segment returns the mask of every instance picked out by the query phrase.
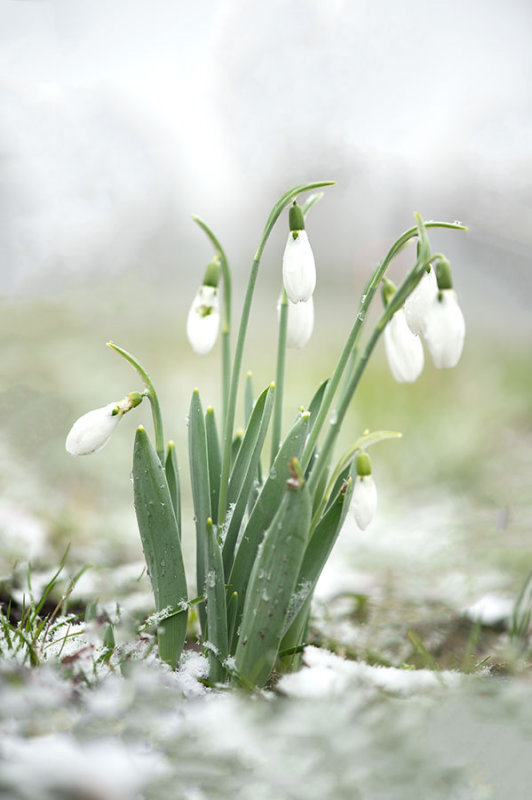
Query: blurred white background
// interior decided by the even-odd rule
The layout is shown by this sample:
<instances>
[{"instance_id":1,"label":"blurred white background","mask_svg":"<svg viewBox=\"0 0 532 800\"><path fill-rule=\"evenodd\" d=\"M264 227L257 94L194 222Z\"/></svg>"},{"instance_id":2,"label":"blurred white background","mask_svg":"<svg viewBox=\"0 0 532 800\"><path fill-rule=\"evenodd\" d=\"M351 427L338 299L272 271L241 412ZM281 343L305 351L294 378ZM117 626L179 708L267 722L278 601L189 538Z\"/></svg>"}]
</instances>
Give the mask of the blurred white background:
<instances>
[{"instance_id":1,"label":"blurred white background","mask_svg":"<svg viewBox=\"0 0 532 800\"><path fill-rule=\"evenodd\" d=\"M246 269L270 206L288 186L308 180L335 179L339 183L312 214L312 241L330 286L370 269L418 210L426 218L460 219L471 227L467 235L434 234L433 245L448 252L456 267L456 285L476 324L497 335L516 330L531 332L529 308L532 195L532 5L526 0L453 0L426 2L419 0L272 0L267 4L245 0L205 0L196 4L167 0L0 0L0 291L47 294L110 276L134 274L157 284L163 277L176 287L196 284L211 253L189 216L195 212L207 219L223 240L237 270Z\"/></svg>"}]
</instances>

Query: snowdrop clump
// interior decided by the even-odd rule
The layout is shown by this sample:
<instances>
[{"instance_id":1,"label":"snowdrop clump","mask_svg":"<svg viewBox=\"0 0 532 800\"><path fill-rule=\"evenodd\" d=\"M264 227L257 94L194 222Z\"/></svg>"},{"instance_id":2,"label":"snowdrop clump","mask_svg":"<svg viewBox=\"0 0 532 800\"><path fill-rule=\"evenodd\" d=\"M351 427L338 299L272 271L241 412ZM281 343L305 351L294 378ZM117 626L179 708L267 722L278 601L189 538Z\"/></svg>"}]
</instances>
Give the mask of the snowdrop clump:
<instances>
[{"instance_id":1,"label":"snowdrop clump","mask_svg":"<svg viewBox=\"0 0 532 800\"><path fill-rule=\"evenodd\" d=\"M296 202L300 194L329 185L328 181L296 186L281 196L270 213L252 262L233 351L231 344L231 270L220 240L202 219L194 217L215 250L189 312L185 329L195 353L206 355L213 350L221 329L221 412L218 416L211 405L204 409L198 388L193 390L187 419L189 468L196 540L196 599L191 602L181 544L183 532L180 472L175 444L165 439L159 399L151 378L135 356L112 342L108 345L132 365L144 383L144 389L79 418L67 437L67 450L76 455L98 452L108 441L122 416L148 397L153 417L154 442L142 425L136 429L132 474L135 511L153 593L159 658L175 670L185 642L191 607L197 608L199 635L210 684L229 683L250 688L265 686L274 671L291 671L298 667L312 597L323 568L348 515L365 531L377 512L377 491L367 450L372 445L401 436L392 430L364 431L338 460L334 449L364 371L381 334L394 377L401 382L414 382L423 369L424 356L420 336L424 337L437 366L450 366L459 359L465 330L444 255L431 253L426 228L465 229L459 223L425 222L416 214L416 224L399 237L368 279L334 368L307 403L284 414L287 349L307 346L314 326L315 261L306 230L306 216L324 193L313 193L301 206ZM275 223L287 208L289 232L282 260L282 288L278 311L278 335L275 380L256 396L251 371L247 373L243 401L243 433L237 426L237 409L245 343L259 267L265 247ZM397 289L385 275L392 261L410 240L417 240L417 259ZM368 322L368 310L381 283L385 308L363 347L360 340Z\"/></svg>"}]
</instances>

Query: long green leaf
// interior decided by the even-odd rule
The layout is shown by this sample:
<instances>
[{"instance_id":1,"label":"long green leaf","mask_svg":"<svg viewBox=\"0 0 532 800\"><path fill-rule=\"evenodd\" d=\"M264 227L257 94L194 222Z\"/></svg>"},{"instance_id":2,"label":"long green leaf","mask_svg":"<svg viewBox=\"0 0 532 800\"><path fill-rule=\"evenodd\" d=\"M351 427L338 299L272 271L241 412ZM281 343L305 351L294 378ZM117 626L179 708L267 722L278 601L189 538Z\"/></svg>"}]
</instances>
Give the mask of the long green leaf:
<instances>
[{"instance_id":1,"label":"long green leaf","mask_svg":"<svg viewBox=\"0 0 532 800\"><path fill-rule=\"evenodd\" d=\"M189 460L196 532L196 569L198 594L202 594L206 575L207 545L206 541L207 519L212 517L206 435L203 411L198 389L194 389L192 396L189 414L188 428ZM205 631L206 616L204 606L200 604L199 609L201 627L203 632Z\"/></svg>"},{"instance_id":2,"label":"long green leaf","mask_svg":"<svg viewBox=\"0 0 532 800\"><path fill-rule=\"evenodd\" d=\"M212 521L209 517L206 527L207 547L207 569L205 585L205 591L207 602L207 617L208 653L210 669L209 674L210 679L213 683L223 681L225 675L225 670L223 664L228 654L228 640L226 602L226 592L224 582L224 575L221 551L213 525Z\"/></svg>"},{"instance_id":3,"label":"long green leaf","mask_svg":"<svg viewBox=\"0 0 532 800\"><path fill-rule=\"evenodd\" d=\"M143 548L154 595L157 612L168 612L169 616L161 621L158 627L159 656L174 668L181 653L185 638L187 625L187 588L178 527L164 470L144 428L140 426L137 430L134 447L133 474L134 504Z\"/></svg>"},{"instance_id":4,"label":"long green leaf","mask_svg":"<svg viewBox=\"0 0 532 800\"><path fill-rule=\"evenodd\" d=\"M168 448L165 466L165 472L176 517L179 535L181 532L181 498L179 473L175 443L171 440L168 444Z\"/></svg>"},{"instance_id":5,"label":"long green leaf","mask_svg":"<svg viewBox=\"0 0 532 800\"><path fill-rule=\"evenodd\" d=\"M344 521L348 509L352 483L350 479L343 483L336 495L334 501L321 519L313 533L306 548L297 581L296 588L287 617L283 641L281 647L282 649L296 646L297 642L293 640L293 634L295 630L300 630L303 622L301 612L304 608L306 602L312 595L322 571L330 555Z\"/></svg>"},{"instance_id":6,"label":"long green leaf","mask_svg":"<svg viewBox=\"0 0 532 800\"><path fill-rule=\"evenodd\" d=\"M269 678L277 657L290 601L295 587L306 545L311 513L310 497L303 479L288 481L282 501L266 533L253 568L247 593L235 656L236 673L245 685L263 686Z\"/></svg>"},{"instance_id":7,"label":"long green leaf","mask_svg":"<svg viewBox=\"0 0 532 800\"><path fill-rule=\"evenodd\" d=\"M310 414L306 411L296 421L285 438L254 506L244 530L235 558L229 579L232 590L238 592L238 608L236 624L236 630L240 621L250 574L260 545L283 498L286 481L290 478L289 463L291 458L298 457L302 451L307 434Z\"/></svg>"},{"instance_id":8,"label":"long green leaf","mask_svg":"<svg viewBox=\"0 0 532 800\"><path fill-rule=\"evenodd\" d=\"M257 441L261 432L262 420L267 408L271 406L271 396L274 391L274 384L270 384L259 396L254 406L232 469L227 495L227 510L235 503L240 493L243 482L250 469L250 464Z\"/></svg>"},{"instance_id":9,"label":"long green leaf","mask_svg":"<svg viewBox=\"0 0 532 800\"><path fill-rule=\"evenodd\" d=\"M246 432L239 455L244 453L244 447L252 451L245 454L245 460L247 464L246 472L242 475L238 496L228 515L223 552L225 575L229 574L233 560L235 547L242 522L257 475L259 462L267 432L271 416L273 404L273 393L270 386L265 397L265 401L259 409L260 415L260 424L257 431L252 430L253 436L248 437ZM254 413L263 395L258 399L248 425L248 431L254 420Z\"/></svg>"},{"instance_id":10,"label":"long green leaf","mask_svg":"<svg viewBox=\"0 0 532 800\"><path fill-rule=\"evenodd\" d=\"M205 425L207 448L209 476L210 493L211 497L211 507L213 523L217 525L217 520L216 516L218 508L219 485L220 481L221 465L221 454L216 422L214 411L212 407L208 407L205 416Z\"/></svg>"}]
</instances>

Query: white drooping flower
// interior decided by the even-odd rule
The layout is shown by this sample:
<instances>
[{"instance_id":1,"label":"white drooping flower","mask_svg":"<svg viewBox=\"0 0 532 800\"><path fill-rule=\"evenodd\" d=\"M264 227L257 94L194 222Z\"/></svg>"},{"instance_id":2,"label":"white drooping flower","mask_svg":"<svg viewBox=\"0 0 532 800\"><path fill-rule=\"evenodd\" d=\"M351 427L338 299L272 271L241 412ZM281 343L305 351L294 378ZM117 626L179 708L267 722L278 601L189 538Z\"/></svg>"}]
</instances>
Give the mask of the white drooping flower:
<instances>
[{"instance_id":1,"label":"white drooping flower","mask_svg":"<svg viewBox=\"0 0 532 800\"><path fill-rule=\"evenodd\" d=\"M301 349L307 344L313 332L314 320L314 309L313 298L311 297L307 301L296 303L292 303L289 299L288 304L287 339L287 346L290 348Z\"/></svg>"},{"instance_id":2,"label":"white drooping flower","mask_svg":"<svg viewBox=\"0 0 532 800\"><path fill-rule=\"evenodd\" d=\"M424 335L434 363L437 368L452 368L458 363L463 349L465 334L465 322L463 314L458 304L455 291L450 288L439 291L430 308L426 320Z\"/></svg>"},{"instance_id":3,"label":"white drooping flower","mask_svg":"<svg viewBox=\"0 0 532 800\"><path fill-rule=\"evenodd\" d=\"M78 419L72 427L67 437L65 447L70 454L78 456L90 454L102 449L106 445L119 422L123 414L119 411L119 405L115 402L89 412Z\"/></svg>"},{"instance_id":4,"label":"white drooping flower","mask_svg":"<svg viewBox=\"0 0 532 800\"><path fill-rule=\"evenodd\" d=\"M283 256L283 281L285 290L290 301L295 304L308 301L314 292L316 281L316 272L313 252L305 230L290 230Z\"/></svg>"},{"instance_id":5,"label":"white drooping flower","mask_svg":"<svg viewBox=\"0 0 532 800\"><path fill-rule=\"evenodd\" d=\"M404 308L400 308L392 317L387 324L384 331L384 337L385 349L390 369L395 380L399 382L414 382L422 372L424 364L424 356L422 344L420 338L411 331L407 324Z\"/></svg>"},{"instance_id":6,"label":"white drooping flower","mask_svg":"<svg viewBox=\"0 0 532 800\"><path fill-rule=\"evenodd\" d=\"M104 407L93 410L85 414L74 423L67 437L65 445L67 451L74 456L87 455L99 451L106 445L123 415L142 402L144 395L137 392L132 392L120 401L110 403Z\"/></svg>"},{"instance_id":7,"label":"white drooping flower","mask_svg":"<svg viewBox=\"0 0 532 800\"><path fill-rule=\"evenodd\" d=\"M356 523L361 530L365 530L369 525L375 516L377 507L377 491L375 482L371 473L371 463L369 457L365 451L357 453L356 466L357 473L349 508L348 514Z\"/></svg>"},{"instance_id":8,"label":"white drooping flower","mask_svg":"<svg viewBox=\"0 0 532 800\"><path fill-rule=\"evenodd\" d=\"M187 335L191 345L195 352L200 355L206 355L213 347L217 338L220 322L218 291L216 287L208 285L202 285L199 289L190 308L187 320Z\"/></svg>"},{"instance_id":9,"label":"white drooping flower","mask_svg":"<svg viewBox=\"0 0 532 800\"><path fill-rule=\"evenodd\" d=\"M420 281L412 292L405 301L404 306L406 321L412 333L419 335L423 333L428 312L437 294L438 290L437 281L434 269L430 267L428 272L425 271Z\"/></svg>"}]
</instances>

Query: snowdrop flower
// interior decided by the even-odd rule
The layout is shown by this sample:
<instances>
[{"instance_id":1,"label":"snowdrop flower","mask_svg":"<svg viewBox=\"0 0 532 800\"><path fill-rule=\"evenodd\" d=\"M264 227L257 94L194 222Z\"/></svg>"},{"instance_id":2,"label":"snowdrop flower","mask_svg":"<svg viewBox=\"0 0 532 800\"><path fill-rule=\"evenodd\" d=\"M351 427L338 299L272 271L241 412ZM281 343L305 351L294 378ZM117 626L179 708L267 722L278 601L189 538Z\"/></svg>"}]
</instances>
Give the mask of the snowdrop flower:
<instances>
[{"instance_id":1,"label":"snowdrop flower","mask_svg":"<svg viewBox=\"0 0 532 800\"><path fill-rule=\"evenodd\" d=\"M143 395L137 392L131 392L120 402L113 402L103 407L90 411L78 419L72 427L67 437L65 447L70 454L77 456L90 454L101 450L107 443L123 415L142 402Z\"/></svg>"},{"instance_id":2,"label":"snowdrop flower","mask_svg":"<svg viewBox=\"0 0 532 800\"><path fill-rule=\"evenodd\" d=\"M463 349L465 334L465 320L457 301L456 294L453 289L446 289L439 292L432 305L426 321L425 332L425 338L434 363L437 368L452 368L458 363Z\"/></svg>"},{"instance_id":3,"label":"snowdrop flower","mask_svg":"<svg viewBox=\"0 0 532 800\"><path fill-rule=\"evenodd\" d=\"M189 311L187 321L187 335L191 345L195 352L200 355L206 355L213 347L217 338L220 322L219 304L217 287L209 285L202 285L197 292Z\"/></svg>"},{"instance_id":4,"label":"snowdrop flower","mask_svg":"<svg viewBox=\"0 0 532 800\"><path fill-rule=\"evenodd\" d=\"M427 316L424 335L434 363L437 368L452 368L458 363L463 349L465 334L465 321L461 310L458 304L456 294L452 287L452 280L449 262L441 257L436 270L439 291L432 303Z\"/></svg>"},{"instance_id":5,"label":"snowdrop flower","mask_svg":"<svg viewBox=\"0 0 532 800\"><path fill-rule=\"evenodd\" d=\"M287 347L297 349L303 348L308 342L313 332L314 320L314 310L313 297L306 301L298 303L293 303L288 299L287 343Z\"/></svg>"},{"instance_id":6,"label":"snowdrop flower","mask_svg":"<svg viewBox=\"0 0 532 800\"><path fill-rule=\"evenodd\" d=\"M360 451L357 456L356 463L357 475L349 508L348 513L354 520L361 530L365 530L369 525L375 516L377 505L377 492L375 483L371 471L371 463L369 457L365 451Z\"/></svg>"},{"instance_id":7,"label":"snowdrop flower","mask_svg":"<svg viewBox=\"0 0 532 800\"><path fill-rule=\"evenodd\" d=\"M414 382L422 372L424 364L424 356L422 344L420 338L411 332L408 326L404 309L400 308L392 317L387 324L384 331L384 337L385 349L390 369L394 378L398 382Z\"/></svg>"},{"instance_id":8,"label":"snowdrop flower","mask_svg":"<svg viewBox=\"0 0 532 800\"><path fill-rule=\"evenodd\" d=\"M218 292L218 288L221 272L221 263L219 255L216 255L207 266L202 283L191 305L187 320L187 336L194 351L200 355L206 355L212 348L216 341L220 324L220 318Z\"/></svg>"},{"instance_id":9,"label":"snowdrop flower","mask_svg":"<svg viewBox=\"0 0 532 800\"><path fill-rule=\"evenodd\" d=\"M306 233L303 214L300 207L294 202L290 209L289 218L290 229L283 257L283 281L286 293L292 303L307 302L312 295L316 284L316 273L313 253Z\"/></svg>"},{"instance_id":10,"label":"snowdrop flower","mask_svg":"<svg viewBox=\"0 0 532 800\"><path fill-rule=\"evenodd\" d=\"M424 332L426 318L430 308L438 292L437 281L434 269L429 265L429 270L424 272L423 276L415 288L405 301L404 306L406 321L412 333L418 335Z\"/></svg>"}]
</instances>

